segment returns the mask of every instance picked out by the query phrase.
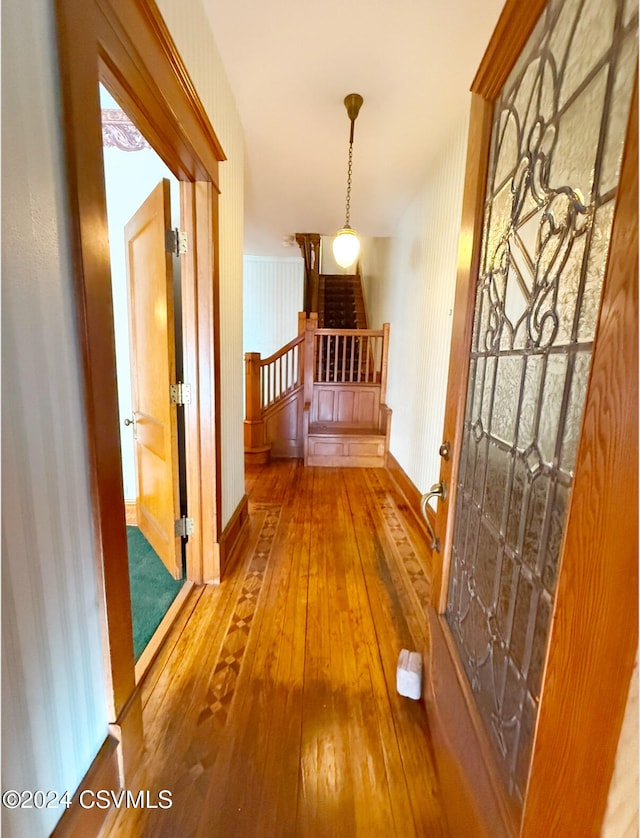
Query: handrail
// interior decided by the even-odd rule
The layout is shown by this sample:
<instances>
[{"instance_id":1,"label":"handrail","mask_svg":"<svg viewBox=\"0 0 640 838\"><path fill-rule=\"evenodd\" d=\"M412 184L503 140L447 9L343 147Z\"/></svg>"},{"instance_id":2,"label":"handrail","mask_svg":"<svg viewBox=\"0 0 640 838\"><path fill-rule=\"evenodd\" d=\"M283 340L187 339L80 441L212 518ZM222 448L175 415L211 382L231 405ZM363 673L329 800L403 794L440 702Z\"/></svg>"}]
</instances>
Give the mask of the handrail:
<instances>
[{"instance_id":1,"label":"handrail","mask_svg":"<svg viewBox=\"0 0 640 838\"><path fill-rule=\"evenodd\" d=\"M304 342L304 335L299 335L275 353L259 362L259 372L260 382L259 387L261 412L277 403L302 384L302 352L297 348Z\"/></svg>"},{"instance_id":2,"label":"handrail","mask_svg":"<svg viewBox=\"0 0 640 838\"><path fill-rule=\"evenodd\" d=\"M304 341L304 335L302 334L292 340L287 344L267 358L259 360L262 367L271 363L287 353L290 349Z\"/></svg>"},{"instance_id":3,"label":"handrail","mask_svg":"<svg viewBox=\"0 0 640 838\"><path fill-rule=\"evenodd\" d=\"M315 330L316 335L327 335L350 336L361 336L384 337L385 331L383 330L358 329L319 328Z\"/></svg>"}]
</instances>

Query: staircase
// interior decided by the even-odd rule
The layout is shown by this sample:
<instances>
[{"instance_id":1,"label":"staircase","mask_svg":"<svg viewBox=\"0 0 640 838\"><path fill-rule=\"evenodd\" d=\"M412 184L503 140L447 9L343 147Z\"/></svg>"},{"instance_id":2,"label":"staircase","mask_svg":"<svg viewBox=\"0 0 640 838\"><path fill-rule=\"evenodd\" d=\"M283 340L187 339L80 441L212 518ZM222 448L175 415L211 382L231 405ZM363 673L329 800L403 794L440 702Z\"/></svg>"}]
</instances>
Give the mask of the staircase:
<instances>
[{"instance_id":1,"label":"staircase","mask_svg":"<svg viewBox=\"0 0 640 838\"><path fill-rule=\"evenodd\" d=\"M280 457L304 456L305 466L330 466L384 467L388 448L391 411L385 404L389 327L386 323L381 331L362 328L318 328L319 315L314 313L307 319L303 312L299 316L299 336L265 361L256 352L245 355L246 370L245 457L249 461L264 457L267 450ZM332 296L345 300L348 296L342 283L339 292Z\"/></svg>"},{"instance_id":2,"label":"staircase","mask_svg":"<svg viewBox=\"0 0 640 838\"><path fill-rule=\"evenodd\" d=\"M347 329L367 329L367 320L360 276L356 275L321 275L319 279L318 308L318 319L320 328Z\"/></svg>"}]
</instances>

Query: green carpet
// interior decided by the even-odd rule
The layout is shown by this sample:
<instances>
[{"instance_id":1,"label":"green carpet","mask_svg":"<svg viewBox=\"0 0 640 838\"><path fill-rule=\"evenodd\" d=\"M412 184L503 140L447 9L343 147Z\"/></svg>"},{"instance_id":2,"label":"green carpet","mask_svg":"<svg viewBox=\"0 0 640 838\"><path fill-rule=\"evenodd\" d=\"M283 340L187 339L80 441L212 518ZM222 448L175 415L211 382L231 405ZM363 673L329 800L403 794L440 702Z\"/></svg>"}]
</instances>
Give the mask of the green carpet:
<instances>
[{"instance_id":1,"label":"green carpet","mask_svg":"<svg viewBox=\"0 0 640 838\"><path fill-rule=\"evenodd\" d=\"M146 539L137 527L127 526L129 573L132 610L134 645L134 656L137 661L183 584L183 580L173 579Z\"/></svg>"}]
</instances>

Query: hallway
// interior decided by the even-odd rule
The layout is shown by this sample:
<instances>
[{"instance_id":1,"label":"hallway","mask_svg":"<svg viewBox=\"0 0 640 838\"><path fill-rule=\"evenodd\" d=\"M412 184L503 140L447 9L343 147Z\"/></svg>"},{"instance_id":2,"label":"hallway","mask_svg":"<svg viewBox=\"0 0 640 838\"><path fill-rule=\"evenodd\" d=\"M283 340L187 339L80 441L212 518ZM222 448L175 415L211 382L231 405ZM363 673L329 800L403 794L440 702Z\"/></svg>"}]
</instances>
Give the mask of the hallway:
<instances>
[{"instance_id":1,"label":"hallway","mask_svg":"<svg viewBox=\"0 0 640 838\"><path fill-rule=\"evenodd\" d=\"M249 532L222 586L195 589L142 687L146 750L139 772L127 788L149 790L153 801L161 788L171 791L173 804L169 809L124 809L111 815L104 836L261 836L446 836L423 703L398 696L395 687L397 657L402 647L426 652L429 644L423 609L428 600L429 582L423 538L386 470L304 468L297 459L247 469L251 516Z\"/></svg>"}]
</instances>

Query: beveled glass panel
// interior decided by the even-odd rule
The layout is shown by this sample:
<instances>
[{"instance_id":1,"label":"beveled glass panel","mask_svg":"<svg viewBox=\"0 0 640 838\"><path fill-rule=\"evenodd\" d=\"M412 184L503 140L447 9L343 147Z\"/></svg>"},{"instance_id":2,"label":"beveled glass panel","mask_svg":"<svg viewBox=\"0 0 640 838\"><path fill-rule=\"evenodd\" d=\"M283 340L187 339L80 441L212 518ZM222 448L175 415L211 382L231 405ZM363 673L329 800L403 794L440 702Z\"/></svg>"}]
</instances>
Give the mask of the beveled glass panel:
<instances>
[{"instance_id":1,"label":"beveled glass panel","mask_svg":"<svg viewBox=\"0 0 640 838\"><path fill-rule=\"evenodd\" d=\"M506 536L507 542L515 554L519 554L520 550L520 541L521 521L523 514L526 484L527 484L527 469L522 459L519 456L515 461L509 504L509 511Z\"/></svg>"},{"instance_id":2,"label":"beveled glass panel","mask_svg":"<svg viewBox=\"0 0 640 838\"><path fill-rule=\"evenodd\" d=\"M627 102L630 98L633 81L633 72L616 74L612 98L611 115L607 129L603 154L599 192L602 197L617 185L619 176L628 112ZM622 50L621 63L627 67L637 60L637 37L635 28L625 38Z\"/></svg>"},{"instance_id":3,"label":"beveled glass panel","mask_svg":"<svg viewBox=\"0 0 640 838\"><path fill-rule=\"evenodd\" d=\"M579 438L591 364L591 353L586 352L576 354L567 408L560 461L560 467L568 474L573 474Z\"/></svg>"},{"instance_id":4,"label":"beveled glass panel","mask_svg":"<svg viewBox=\"0 0 640 838\"><path fill-rule=\"evenodd\" d=\"M486 609L494 602L494 589L496 582L496 567L499 561L499 541L483 520L480 527L474 571L475 583L477 594Z\"/></svg>"},{"instance_id":5,"label":"beveled glass panel","mask_svg":"<svg viewBox=\"0 0 640 838\"><path fill-rule=\"evenodd\" d=\"M519 418L517 446L519 450L523 451L530 447L537 437L538 427L538 415L542 378L544 370L544 358L540 355L532 355L525 358L526 366L525 371L521 406Z\"/></svg>"},{"instance_id":6,"label":"beveled glass panel","mask_svg":"<svg viewBox=\"0 0 640 838\"><path fill-rule=\"evenodd\" d=\"M511 458L507 451L494 444L489 444L488 455L484 509L485 514L497 531L502 531L506 496L509 480Z\"/></svg>"},{"instance_id":7,"label":"beveled glass panel","mask_svg":"<svg viewBox=\"0 0 640 838\"><path fill-rule=\"evenodd\" d=\"M557 579L557 572L569 494L567 487L558 482L556 485L551 506L550 522L546 541L544 547L544 562L542 574L542 581L548 591L554 592Z\"/></svg>"},{"instance_id":8,"label":"beveled glass panel","mask_svg":"<svg viewBox=\"0 0 640 838\"><path fill-rule=\"evenodd\" d=\"M493 397L497 364L497 357L490 357L486 359L485 372L483 383L482 401L480 418L484 429L489 429L491 422L491 414L493 403Z\"/></svg>"},{"instance_id":9,"label":"beveled glass panel","mask_svg":"<svg viewBox=\"0 0 640 838\"><path fill-rule=\"evenodd\" d=\"M543 388L538 435L538 445L544 462L550 465L554 463L558 441L558 434L566 382L568 359L566 355L553 354L548 357L545 374L545 380Z\"/></svg>"},{"instance_id":10,"label":"beveled glass panel","mask_svg":"<svg viewBox=\"0 0 640 838\"><path fill-rule=\"evenodd\" d=\"M532 572L536 571L543 530L549 486L549 475L542 471L535 476L530 485L529 490L522 548L522 560Z\"/></svg>"},{"instance_id":11,"label":"beveled glass panel","mask_svg":"<svg viewBox=\"0 0 640 838\"><path fill-rule=\"evenodd\" d=\"M573 339L577 313L577 306L580 299L580 289L585 263L585 253L587 242L587 235L581 235L576 240L569 254L558 283L558 297L557 301L558 321L558 331L554 344L556 346L569 344Z\"/></svg>"},{"instance_id":12,"label":"beveled glass panel","mask_svg":"<svg viewBox=\"0 0 640 838\"><path fill-rule=\"evenodd\" d=\"M572 102L560 116L557 137L557 142L550 170L550 180L559 187L568 186L581 194L588 205L592 200L596 160L600 130L600 122L592 120L591 115L602 111L605 99L607 76L607 67L603 67L576 100Z\"/></svg>"},{"instance_id":13,"label":"beveled glass panel","mask_svg":"<svg viewBox=\"0 0 640 838\"><path fill-rule=\"evenodd\" d=\"M522 372L524 361L523 357L503 356L498 359L494 396L494 408L492 413L491 432L492 436L509 444L514 444L515 440Z\"/></svg>"},{"instance_id":14,"label":"beveled glass panel","mask_svg":"<svg viewBox=\"0 0 640 838\"><path fill-rule=\"evenodd\" d=\"M612 39L615 21L617 3L612 0L570 0L568 5L571 9L572 22L576 27L568 54L560 91L559 106L562 108L575 91L588 76L609 47Z\"/></svg>"},{"instance_id":15,"label":"beveled glass panel","mask_svg":"<svg viewBox=\"0 0 640 838\"><path fill-rule=\"evenodd\" d=\"M565 523L578 447L613 217L613 205L637 55L637 13L628 0L550 0L496 102L485 206L485 222L476 297L469 384L458 481L447 610L446 617L509 794L521 802L525 791Z\"/></svg>"},{"instance_id":16,"label":"beveled glass panel","mask_svg":"<svg viewBox=\"0 0 640 838\"><path fill-rule=\"evenodd\" d=\"M606 264L606 254L608 253L613 217L614 201L612 199L596 211L592 232L591 244L585 277L585 283L581 301L577 337L578 342L590 342L594 340Z\"/></svg>"},{"instance_id":17,"label":"beveled glass panel","mask_svg":"<svg viewBox=\"0 0 640 838\"><path fill-rule=\"evenodd\" d=\"M521 569L518 582L510 643L510 657L520 673L523 671L527 653L527 637L532 611L532 600L534 589L530 575Z\"/></svg>"}]
</instances>

